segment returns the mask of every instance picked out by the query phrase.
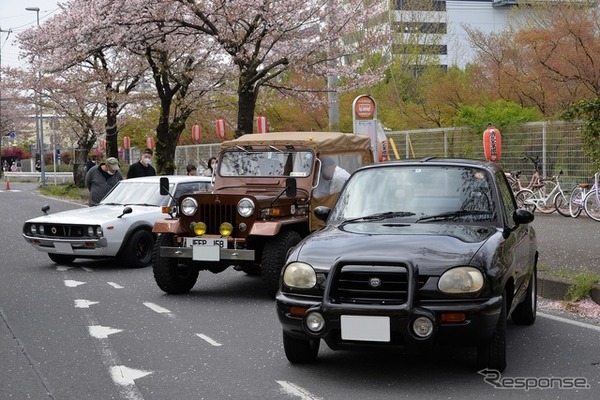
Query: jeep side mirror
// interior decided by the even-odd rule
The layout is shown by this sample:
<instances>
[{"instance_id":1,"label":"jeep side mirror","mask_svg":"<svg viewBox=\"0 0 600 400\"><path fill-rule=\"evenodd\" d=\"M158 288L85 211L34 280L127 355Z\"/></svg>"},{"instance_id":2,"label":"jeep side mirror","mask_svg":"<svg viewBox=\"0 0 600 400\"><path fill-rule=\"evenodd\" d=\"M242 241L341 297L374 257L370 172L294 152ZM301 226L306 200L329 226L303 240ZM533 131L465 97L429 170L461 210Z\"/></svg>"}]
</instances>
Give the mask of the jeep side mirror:
<instances>
[{"instance_id":1,"label":"jeep side mirror","mask_svg":"<svg viewBox=\"0 0 600 400\"><path fill-rule=\"evenodd\" d=\"M296 197L297 193L297 182L295 178L286 178L286 195L288 198L292 198Z\"/></svg>"},{"instance_id":2,"label":"jeep side mirror","mask_svg":"<svg viewBox=\"0 0 600 400\"><path fill-rule=\"evenodd\" d=\"M160 188L160 195L169 195L169 179L166 177L161 177L159 182Z\"/></svg>"},{"instance_id":3,"label":"jeep side mirror","mask_svg":"<svg viewBox=\"0 0 600 400\"><path fill-rule=\"evenodd\" d=\"M317 206L313 211L313 213L318 220L326 221L329 216L331 210L329 207L325 206Z\"/></svg>"}]
</instances>

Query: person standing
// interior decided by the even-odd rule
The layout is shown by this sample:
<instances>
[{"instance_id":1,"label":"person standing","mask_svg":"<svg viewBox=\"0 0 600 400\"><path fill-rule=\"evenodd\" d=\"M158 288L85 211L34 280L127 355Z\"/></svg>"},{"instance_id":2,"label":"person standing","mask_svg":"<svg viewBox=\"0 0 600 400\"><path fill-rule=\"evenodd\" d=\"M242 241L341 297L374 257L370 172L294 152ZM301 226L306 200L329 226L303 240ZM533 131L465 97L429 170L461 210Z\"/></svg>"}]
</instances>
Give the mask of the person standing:
<instances>
[{"instance_id":1,"label":"person standing","mask_svg":"<svg viewBox=\"0 0 600 400\"><path fill-rule=\"evenodd\" d=\"M188 164L186 168L187 174L187 175L196 176L197 174L197 168L194 164L190 163L191 164Z\"/></svg>"},{"instance_id":2,"label":"person standing","mask_svg":"<svg viewBox=\"0 0 600 400\"><path fill-rule=\"evenodd\" d=\"M217 159L214 157L210 157L208 160L207 164L207 168L204 172L204 176L213 176L214 172L215 167L216 169L217 163Z\"/></svg>"},{"instance_id":3,"label":"person standing","mask_svg":"<svg viewBox=\"0 0 600 400\"><path fill-rule=\"evenodd\" d=\"M140 160L134 164L130 165L127 175L127 179L146 176L152 176L156 175L156 171L152 165L152 159L153 153L152 149L146 148L141 155Z\"/></svg>"},{"instance_id":4,"label":"person standing","mask_svg":"<svg viewBox=\"0 0 600 400\"><path fill-rule=\"evenodd\" d=\"M104 163L94 166L87 171L85 179L85 184L90 193L88 204L90 206L96 206L104 197L123 177L120 171L118 161L115 157L110 157Z\"/></svg>"},{"instance_id":5,"label":"person standing","mask_svg":"<svg viewBox=\"0 0 600 400\"><path fill-rule=\"evenodd\" d=\"M319 183L313 192L314 198L321 198L331 194L340 192L344 184L350 175L346 170L336 165L335 161L329 157L323 157L321 165L321 175Z\"/></svg>"}]
</instances>

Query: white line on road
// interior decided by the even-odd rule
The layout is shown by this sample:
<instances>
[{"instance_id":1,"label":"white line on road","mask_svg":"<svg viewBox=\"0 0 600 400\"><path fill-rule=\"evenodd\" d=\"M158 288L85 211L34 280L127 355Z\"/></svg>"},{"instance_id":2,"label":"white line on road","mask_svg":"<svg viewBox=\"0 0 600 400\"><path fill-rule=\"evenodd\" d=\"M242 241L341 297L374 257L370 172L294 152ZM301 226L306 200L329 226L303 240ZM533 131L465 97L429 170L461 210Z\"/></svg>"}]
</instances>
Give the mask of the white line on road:
<instances>
[{"instance_id":1,"label":"white line on road","mask_svg":"<svg viewBox=\"0 0 600 400\"><path fill-rule=\"evenodd\" d=\"M217 342L213 339L203 334L197 333L195 335L204 340L213 346L218 347L223 345Z\"/></svg>"},{"instance_id":2,"label":"white line on road","mask_svg":"<svg viewBox=\"0 0 600 400\"><path fill-rule=\"evenodd\" d=\"M117 289L123 289L124 287L116 283L112 282L107 282L107 284L108 284L114 288Z\"/></svg>"},{"instance_id":3,"label":"white line on road","mask_svg":"<svg viewBox=\"0 0 600 400\"><path fill-rule=\"evenodd\" d=\"M64 282L65 286L73 288L84 284L87 282L83 282L72 280L64 280Z\"/></svg>"},{"instance_id":4,"label":"white line on road","mask_svg":"<svg viewBox=\"0 0 600 400\"><path fill-rule=\"evenodd\" d=\"M142 304L146 305L145 306L158 313L166 313L171 314L171 311L155 304L150 302L146 302Z\"/></svg>"},{"instance_id":5,"label":"white line on road","mask_svg":"<svg viewBox=\"0 0 600 400\"><path fill-rule=\"evenodd\" d=\"M589 324L582 322L569 319L548 314L538 312L537 315L541 316L541 317L561 322L573 325L598 331L600 331L600 326Z\"/></svg>"},{"instance_id":6,"label":"white line on road","mask_svg":"<svg viewBox=\"0 0 600 400\"><path fill-rule=\"evenodd\" d=\"M94 271L90 268L88 267L81 267L81 269L87 272L91 272L90 273Z\"/></svg>"},{"instance_id":7,"label":"white line on road","mask_svg":"<svg viewBox=\"0 0 600 400\"><path fill-rule=\"evenodd\" d=\"M303 400L321 400L321 398L317 397L306 390L294 384L287 381L276 381L282 388L285 393L292 396L297 397Z\"/></svg>"},{"instance_id":8,"label":"white line on road","mask_svg":"<svg viewBox=\"0 0 600 400\"><path fill-rule=\"evenodd\" d=\"M97 301L90 301L83 299L76 299L75 302L75 307L78 308L89 308L90 305L94 305L100 303Z\"/></svg>"},{"instance_id":9,"label":"white line on road","mask_svg":"<svg viewBox=\"0 0 600 400\"><path fill-rule=\"evenodd\" d=\"M106 327L99 325L91 325L93 326L88 326L89 334L93 337L97 339L106 339L109 335L121 332L123 331L122 329L118 329L107 327Z\"/></svg>"},{"instance_id":10,"label":"white line on road","mask_svg":"<svg viewBox=\"0 0 600 400\"><path fill-rule=\"evenodd\" d=\"M60 272L64 272L74 268L75 267L63 266L58 265L56 268L56 270Z\"/></svg>"}]
</instances>

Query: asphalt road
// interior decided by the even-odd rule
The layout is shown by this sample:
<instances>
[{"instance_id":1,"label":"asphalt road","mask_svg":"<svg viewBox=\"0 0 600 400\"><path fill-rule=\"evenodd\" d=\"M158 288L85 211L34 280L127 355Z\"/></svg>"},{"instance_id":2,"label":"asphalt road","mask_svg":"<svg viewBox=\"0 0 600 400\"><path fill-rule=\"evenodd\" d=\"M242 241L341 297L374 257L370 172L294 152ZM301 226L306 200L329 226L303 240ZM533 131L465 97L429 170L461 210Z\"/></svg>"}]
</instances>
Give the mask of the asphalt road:
<instances>
[{"instance_id":1,"label":"asphalt road","mask_svg":"<svg viewBox=\"0 0 600 400\"><path fill-rule=\"evenodd\" d=\"M215 275L203 271L193 292L182 296L167 296L156 287L150 269L125 269L117 263L103 260L78 262L71 268L58 267L44 254L36 251L21 238L21 226L26 219L38 214L42 203L49 203L53 211L72 208L76 205L41 197L27 188L13 187L12 192L0 191L0 242L3 246L0 267L0 399L254 399L393 399L406 398L451 399L511 398L516 397L586 399L596 398L600 385L600 325L585 322L567 314L540 313L535 325L527 327L508 325L508 367L500 377L479 373L474 369L475 352L467 348L440 348L428 355L397 352L374 353L334 352L322 344L318 363L308 366L295 366L288 363L283 352L280 327L276 317L274 302L263 295L259 279L231 270ZM540 225L540 242L550 241L542 231L553 217L544 216L535 223ZM583 388L558 389L555 385L573 383L566 378L578 378ZM541 387L514 388L520 382ZM554 389L541 389L547 385L554 378ZM560 225L566 225L567 219L558 219Z\"/></svg>"}]
</instances>

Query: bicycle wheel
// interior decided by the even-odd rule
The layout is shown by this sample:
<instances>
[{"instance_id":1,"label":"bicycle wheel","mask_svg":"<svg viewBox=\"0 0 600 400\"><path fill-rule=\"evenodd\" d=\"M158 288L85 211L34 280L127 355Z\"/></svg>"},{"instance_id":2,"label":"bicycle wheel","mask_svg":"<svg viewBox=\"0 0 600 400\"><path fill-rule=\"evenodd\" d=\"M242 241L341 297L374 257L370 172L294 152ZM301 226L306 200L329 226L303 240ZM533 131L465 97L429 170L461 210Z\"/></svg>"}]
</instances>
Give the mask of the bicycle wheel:
<instances>
[{"instance_id":1,"label":"bicycle wheel","mask_svg":"<svg viewBox=\"0 0 600 400\"><path fill-rule=\"evenodd\" d=\"M525 209L533 213L535 209L534 194L531 190L527 189L522 189L515 195L515 199L517 203L517 207L520 208Z\"/></svg>"},{"instance_id":2,"label":"bicycle wheel","mask_svg":"<svg viewBox=\"0 0 600 400\"><path fill-rule=\"evenodd\" d=\"M591 218L597 221L600 221L600 193L596 190L591 190L586 196L584 200L584 209L589 216Z\"/></svg>"},{"instance_id":3,"label":"bicycle wheel","mask_svg":"<svg viewBox=\"0 0 600 400\"><path fill-rule=\"evenodd\" d=\"M570 206L569 201L570 197L570 193L561 190L555 195L553 203L556 209L559 214L566 217L570 217Z\"/></svg>"},{"instance_id":4,"label":"bicycle wheel","mask_svg":"<svg viewBox=\"0 0 600 400\"><path fill-rule=\"evenodd\" d=\"M581 214L583 201L583 189L577 185L571 192L569 198L569 213L571 217L576 218Z\"/></svg>"},{"instance_id":5,"label":"bicycle wheel","mask_svg":"<svg viewBox=\"0 0 600 400\"><path fill-rule=\"evenodd\" d=\"M542 187L534 190L534 195L536 199L535 203L536 209L545 214L549 214L557 210L553 201L555 199L548 197L552 192L556 186L556 183L552 181L544 181L545 185Z\"/></svg>"}]
</instances>

